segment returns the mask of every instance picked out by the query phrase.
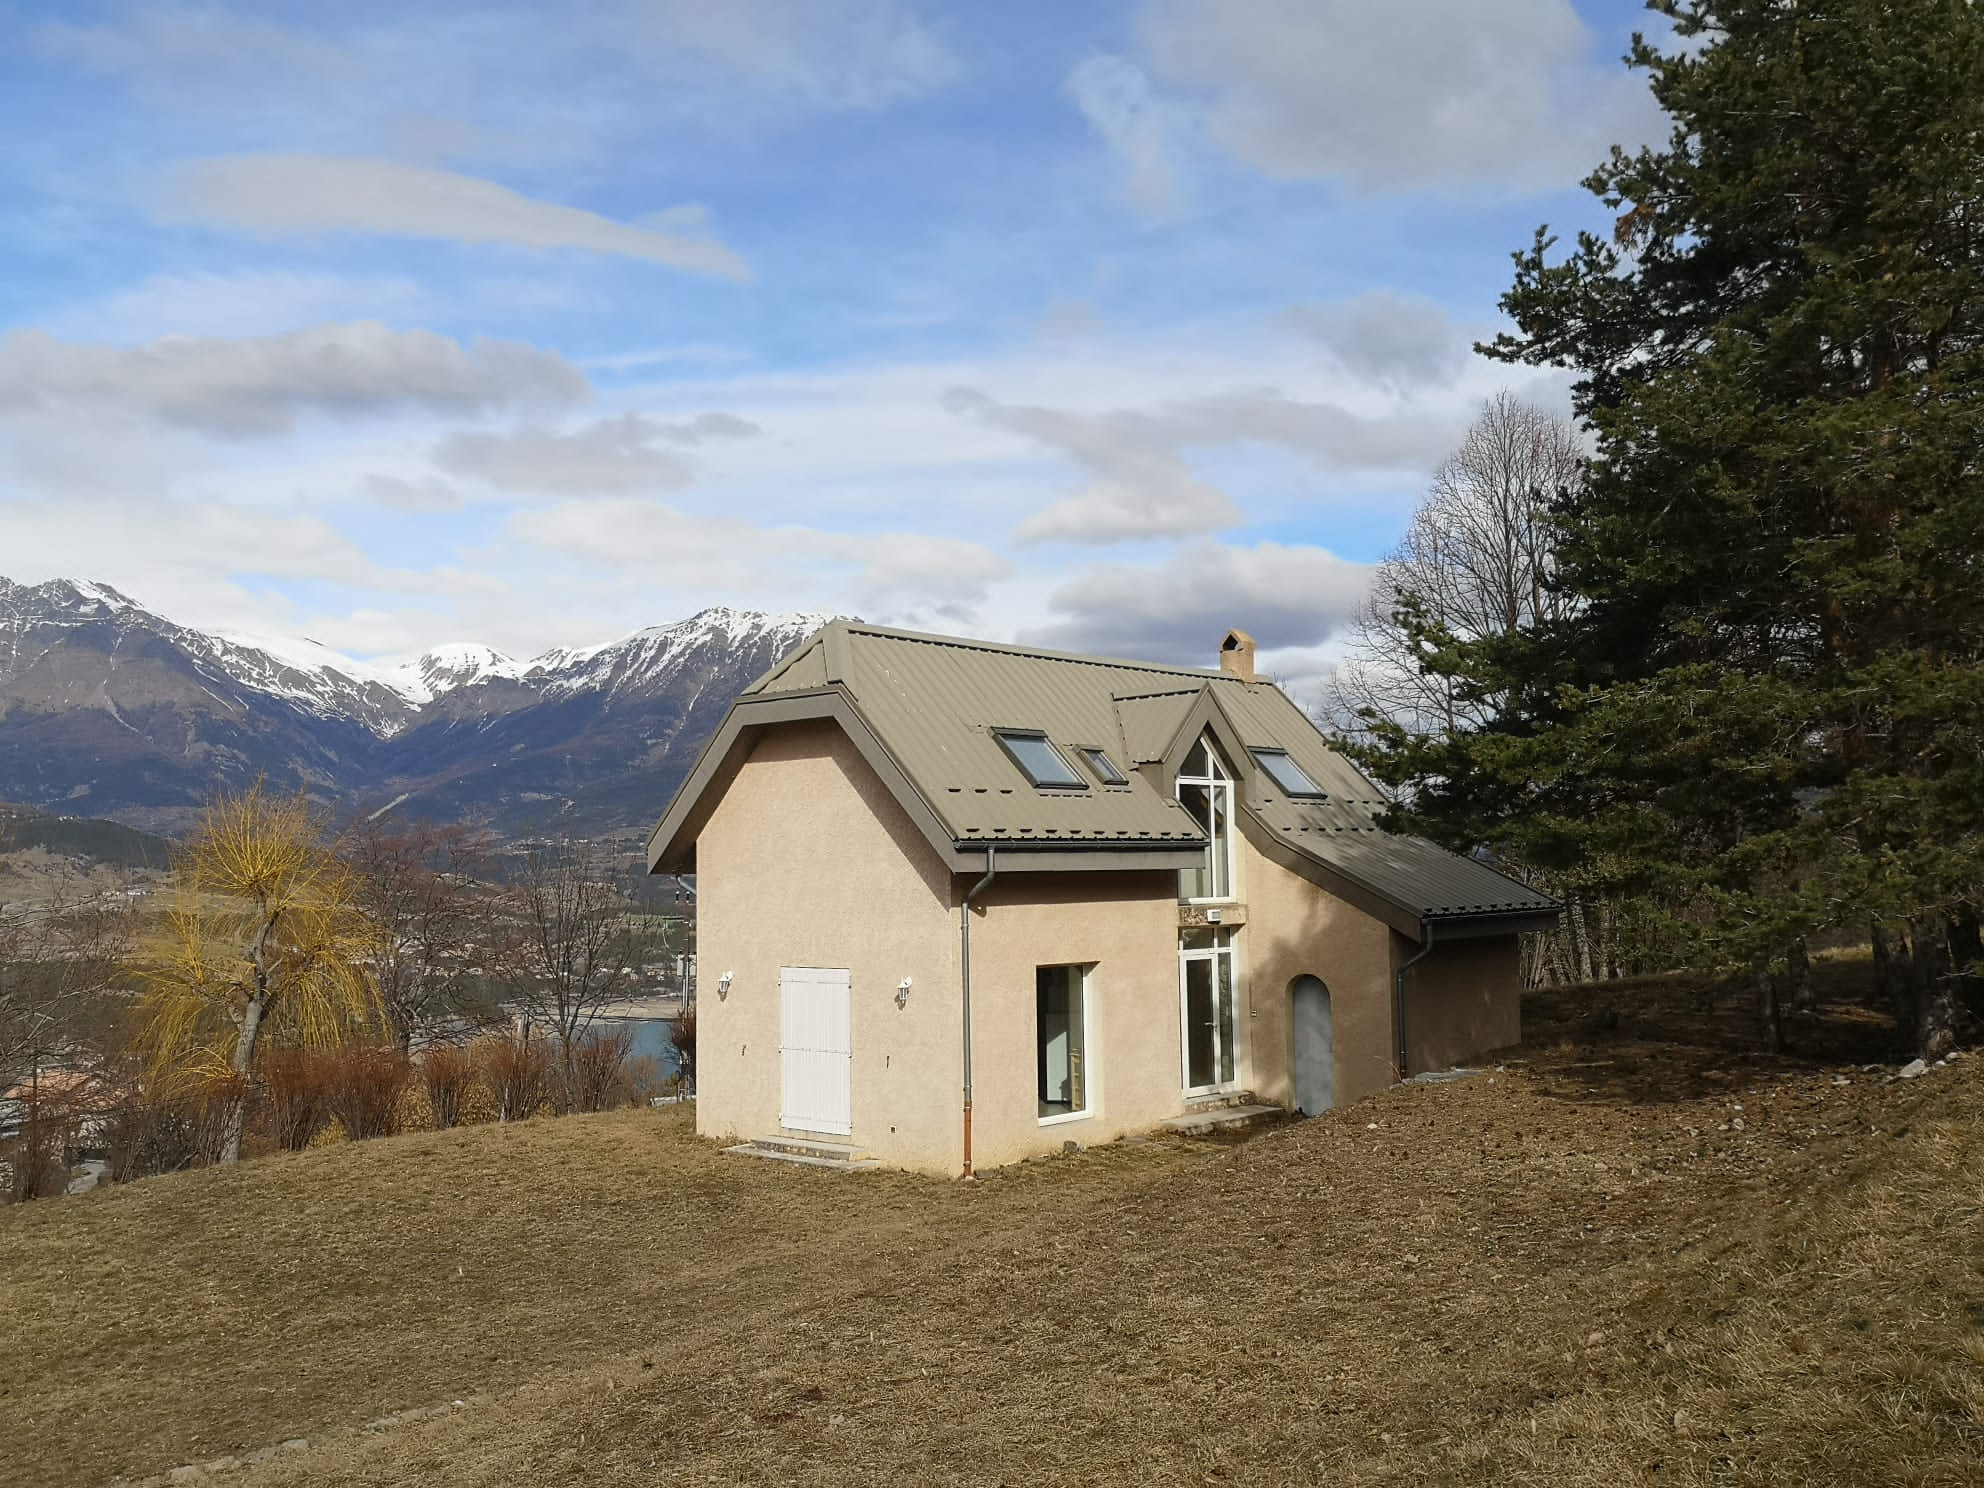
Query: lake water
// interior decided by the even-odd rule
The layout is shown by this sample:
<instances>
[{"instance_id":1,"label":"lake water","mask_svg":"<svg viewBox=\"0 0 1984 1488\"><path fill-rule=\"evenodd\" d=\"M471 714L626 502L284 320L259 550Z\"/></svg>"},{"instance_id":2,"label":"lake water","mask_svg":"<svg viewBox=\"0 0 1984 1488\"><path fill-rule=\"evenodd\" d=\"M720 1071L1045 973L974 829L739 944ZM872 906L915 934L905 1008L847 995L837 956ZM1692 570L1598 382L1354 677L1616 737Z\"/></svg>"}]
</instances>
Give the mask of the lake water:
<instances>
[{"instance_id":1,"label":"lake water","mask_svg":"<svg viewBox=\"0 0 1984 1488\"><path fill-rule=\"evenodd\" d=\"M593 1028L602 1033L630 1032L634 1037L628 1058L644 1058L654 1061L656 1068L671 1079L679 1073L679 1058L670 1040L670 1028L673 1020L664 1018L630 1018L604 1017L595 1020Z\"/></svg>"}]
</instances>

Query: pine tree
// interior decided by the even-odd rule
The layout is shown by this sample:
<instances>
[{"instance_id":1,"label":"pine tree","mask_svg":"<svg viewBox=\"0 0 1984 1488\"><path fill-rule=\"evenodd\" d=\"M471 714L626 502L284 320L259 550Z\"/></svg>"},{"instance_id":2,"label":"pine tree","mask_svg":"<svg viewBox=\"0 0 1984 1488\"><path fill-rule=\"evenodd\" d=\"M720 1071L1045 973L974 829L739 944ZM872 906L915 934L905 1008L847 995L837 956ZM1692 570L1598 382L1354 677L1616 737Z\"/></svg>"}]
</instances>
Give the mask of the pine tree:
<instances>
[{"instance_id":1,"label":"pine tree","mask_svg":"<svg viewBox=\"0 0 1984 1488\"><path fill-rule=\"evenodd\" d=\"M1558 569L1567 619L1485 647L1427 636L1429 662L1510 699L1488 725L1448 739L1392 738L1389 774L1415 786L1414 819L1448 837L1507 843L1656 902L1695 954L1753 968L1770 1036L1777 1034L1772 964L1799 958L1807 936L1837 926L1872 928L1906 1039L1931 1056L1954 1040L1984 881L1984 64L1984 17L1959 0L1656 0L1682 44L1668 53L1637 37L1630 55L1673 123L1664 145L1612 156L1585 183L1617 218L1610 240L1586 233L1560 258L1546 230L1522 253L1503 306L1517 328L1484 350L1503 359L1573 369L1576 411L1597 440L1586 481L1557 506Z\"/></svg>"}]
</instances>

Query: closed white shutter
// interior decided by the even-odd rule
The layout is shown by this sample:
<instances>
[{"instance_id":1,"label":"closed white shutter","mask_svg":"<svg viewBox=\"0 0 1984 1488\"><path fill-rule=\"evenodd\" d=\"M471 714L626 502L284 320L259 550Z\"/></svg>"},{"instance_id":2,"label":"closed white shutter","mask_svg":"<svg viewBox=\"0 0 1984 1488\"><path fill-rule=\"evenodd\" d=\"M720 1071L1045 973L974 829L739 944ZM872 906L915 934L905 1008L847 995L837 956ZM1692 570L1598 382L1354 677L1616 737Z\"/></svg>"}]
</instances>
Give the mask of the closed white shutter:
<instances>
[{"instance_id":1,"label":"closed white shutter","mask_svg":"<svg viewBox=\"0 0 1984 1488\"><path fill-rule=\"evenodd\" d=\"M851 1135L851 1007L850 972L845 969L789 967L781 968L781 1044L782 1066L781 1122L784 1127L837 1135Z\"/></svg>"}]
</instances>

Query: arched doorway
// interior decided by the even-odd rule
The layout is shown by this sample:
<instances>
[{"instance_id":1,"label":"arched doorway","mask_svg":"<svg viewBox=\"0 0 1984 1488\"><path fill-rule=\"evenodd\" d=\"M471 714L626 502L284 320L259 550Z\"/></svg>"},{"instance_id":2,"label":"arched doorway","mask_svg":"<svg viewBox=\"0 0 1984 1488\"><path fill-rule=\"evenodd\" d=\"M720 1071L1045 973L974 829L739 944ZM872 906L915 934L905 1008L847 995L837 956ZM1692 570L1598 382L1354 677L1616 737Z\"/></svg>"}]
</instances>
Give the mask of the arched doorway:
<instances>
[{"instance_id":1,"label":"arched doorway","mask_svg":"<svg viewBox=\"0 0 1984 1488\"><path fill-rule=\"evenodd\" d=\"M1304 1115L1314 1116L1334 1106L1334 1063L1333 1020L1330 994L1324 982L1312 975L1302 975L1290 987L1295 1094L1297 1106Z\"/></svg>"}]
</instances>

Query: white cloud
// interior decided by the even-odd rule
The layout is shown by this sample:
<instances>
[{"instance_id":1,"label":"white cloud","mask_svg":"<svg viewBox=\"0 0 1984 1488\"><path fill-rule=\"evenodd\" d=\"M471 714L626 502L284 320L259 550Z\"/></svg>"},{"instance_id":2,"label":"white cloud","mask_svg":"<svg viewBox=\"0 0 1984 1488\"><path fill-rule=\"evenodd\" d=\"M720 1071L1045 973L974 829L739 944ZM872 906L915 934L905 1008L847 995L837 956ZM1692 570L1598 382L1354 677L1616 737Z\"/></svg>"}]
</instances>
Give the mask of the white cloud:
<instances>
[{"instance_id":1,"label":"white cloud","mask_svg":"<svg viewBox=\"0 0 1984 1488\"><path fill-rule=\"evenodd\" d=\"M433 476L406 478L388 474L368 473L364 479L365 490L372 499L394 510L419 514L432 514L457 510L464 504L460 492L448 482Z\"/></svg>"},{"instance_id":2,"label":"white cloud","mask_svg":"<svg viewBox=\"0 0 1984 1488\"><path fill-rule=\"evenodd\" d=\"M65 339L128 345L164 337L200 336L230 338L266 336L327 322L360 319L404 322L424 316L431 306L426 291L405 277L351 278L318 272L259 271L170 273L150 276L103 298L44 322L42 327Z\"/></svg>"},{"instance_id":3,"label":"white cloud","mask_svg":"<svg viewBox=\"0 0 1984 1488\"><path fill-rule=\"evenodd\" d=\"M1659 118L1643 79L1596 52L1595 38L1568 0L1420 0L1409 6L1375 5L1366 0L1146 0L1137 25L1141 61L1178 102L1198 108L1211 135L1237 157L1267 174L1286 179L1342 179L1368 190L1410 190L1442 185L1569 186L1602 159L1607 145L1644 140Z\"/></svg>"},{"instance_id":4,"label":"white cloud","mask_svg":"<svg viewBox=\"0 0 1984 1488\"><path fill-rule=\"evenodd\" d=\"M663 76L706 85L711 66L758 84L767 93L833 107L875 108L930 92L950 81L959 70L956 60L904 0L664 0L624 0L617 15L621 36L641 63Z\"/></svg>"},{"instance_id":5,"label":"white cloud","mask_svg":"<svg viewBox=\"0 0 1984 1488\"><path fill-rule=\"evenodd\" d=\"M1147 565L1097 565L1054 590L1047 601L1055 617L1049 624L1021 632L1025 641L1049 646L1189 664L1210 665L1224 631L1236 626L1249 632L1264 651L1317 647L1354 620L1369 585L1371 566L1346 561L1322 548L1268 543L1246 548L1201 541L1184 545L1165 561Z\"/></svg>"},{"instance_id":6,"label":"white cloud","mask_svg":"<svg viewBox=\"0 0 1984 1488\"><path fill-rule=\"evenodd\" d=\"M592 501L567 501L517 512L508 525L508 534L539 551L562 554L638 579L643 585L731 586L738 590L776 586L791 594L794 585L828 588L858 603L971 605L983 599L987 586L1011 570L997 553L971 541L907 532L850 533L797 525L761 525L739 518L694 514L657 501L619 497Z\"/></svg>"},{"instance_id":7,"label":"white cloud","mask_svg":"<svg viewBox=\"0 0 1984 1488\"><path fill-rule=\"evenodd\" d=\"M1378 290L1332 304L1291 306L1281 317L1292 328L1321 344L1347 373L1396 393L1450 386L1471 361L1474 337L1458 325L1445 311L1427 299Z\"/></svg>"},{"instance_id":8,"label":"white cloud","mask_svg":"<svg viewBox=\"0 0 1984 1488\"><path fill-rule=\"evenodd\" d=\"M1153 89L1146 74L1132 62L1113 56L1094 56L1076 67L1067 79L1066 90L1107 146L1122 160L1127 170L1129 195L1146 214L1160 218L1176 213L1183 201L1178 135L1182 124L1174 108Z\"/></svg>"},{"instance_id":9,"label":"white cloud","mask_svg":"<svg viewBox=\"0 0 1984 1488\"><path fill-rule=\"evenodd\" d=\"M1028 518L1016 531L1020 540L1101 543L1209 533L1239 524L1242 515L1230 496L1195 473L1188 452L1240 444L1263 444L1291 449L1318 465L1336 469L1417 468L1429 463L1451 436L1450 421L1411 414L1361 415L1333 403L1299 401L1274 388L1250 388L1171 401L1150 408L1089 412L1003 404L974 389L956 387L944 396L946 408L1038 443L1078 465L1089 479L1073 494Z\"/></svg>"},{"instance_id":10,"label":"white cloud","mask_svg":"<svg viewBox=\"0 0 1984 1488\"><path fill-rule=\"evenodd\" d=\"M91 25L51 22L39 28L34 40L45 55L126 80L146 97L178 107L238 107L249 100L276 101L302 84L341 80L352 76L357 60L343 47L262 20L238 16L220 8L164 5L132 6L117 23Z\"/></svg>"},{"instance_id":11,"label":"white cloud","mask_svg":"<svg viewBox=\"0 0 1984 1488\"><path fill-rule=\"evenodd\" d=\"M745 438L761 433L755 424L726 413L706 413L688 421L669 422L631 413L601 419L567 432L528 427L505 434L466 430L449 436L435 449L435 460L450 471L506 491L609 495L680 489L693 481L696 468L682 455L668 446L696 447L713 438Z\"/></svg>"},{"instance_id":12,"label":"white cloud","mask_svg":"<svg viewBox=\"0 0 1984 1488\"><path fill-rule=\"evenodd\" d=\"M480 339L464 344L428 331L397 331L369 321L238 340L173 337L130 348L69 343L32 329L0 335L0 415L76 411L136 415L228 437L262 436L288 431L302 413L349 416L414 409L457 414L566 406L584 399L591 389L583 375L557 354L520 343Z\"/></svg>"},{"instance_id":13,"label":"white cloud","mask_svg":"<svg viewBox=\"0 0 1984 1488\"><path fill-rule=\"evenodd\" d=\"M264 233L321 233L343 231L581 251L630 257L735 280L749 279L749 270L740 257L722 243L704 235L628 225L582 209L533 199L488 180L380 159L250 153L192 162L169 175L156 203L160 215Z\"/></svg>"}]
</instances>

